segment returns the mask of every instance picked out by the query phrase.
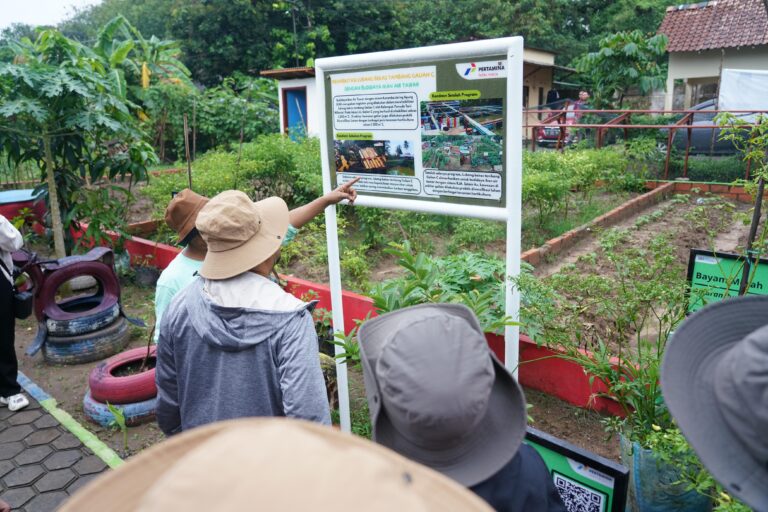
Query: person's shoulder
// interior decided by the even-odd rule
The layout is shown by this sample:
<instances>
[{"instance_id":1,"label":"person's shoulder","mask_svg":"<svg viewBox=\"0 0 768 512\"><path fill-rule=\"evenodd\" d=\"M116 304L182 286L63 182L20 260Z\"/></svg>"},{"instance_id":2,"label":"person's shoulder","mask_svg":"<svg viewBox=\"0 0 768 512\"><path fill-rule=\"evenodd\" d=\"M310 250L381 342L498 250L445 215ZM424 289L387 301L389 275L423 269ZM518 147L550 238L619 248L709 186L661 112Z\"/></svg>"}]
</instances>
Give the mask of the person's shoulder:
<instances>
[{"instance_id":1,"label":"person's shoulder","mask_svg":"<svg viewBox=\"0 0 768 512\"><path fill-rule=\"evenodd\" d=\"M168 322L173 322L180 318L184 318L189 314L188 310L201 295L201 280L198 278L193 278L192 283L180 289L173 297L169 304L165 314L168 318Z\"/></svg>"},{"instance_id":2,"label":"person's shoulder","mask_svg":"<svg viewBox=\"0 0 768 512\"><path fill-rule=\"evenodd\" d=\"M202 267L202 262L184 256L183 253L179 253L161 273L157 283L157 287L165 287L176 290L181 289L194 280L195 274Z\"/></svg>"}]
</instances>

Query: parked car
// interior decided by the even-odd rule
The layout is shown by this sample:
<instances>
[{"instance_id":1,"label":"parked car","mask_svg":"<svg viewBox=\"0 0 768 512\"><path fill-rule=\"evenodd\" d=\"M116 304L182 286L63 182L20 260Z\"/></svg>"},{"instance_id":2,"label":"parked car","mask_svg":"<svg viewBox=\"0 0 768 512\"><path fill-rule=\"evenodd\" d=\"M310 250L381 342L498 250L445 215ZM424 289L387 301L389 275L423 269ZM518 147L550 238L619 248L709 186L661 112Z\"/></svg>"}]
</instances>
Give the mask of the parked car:
<instances>
[{"instance_id":1,"label":"parked car","mask_svg":"<svg viewBox=\"0 0 768 512\"><path fill-rule=\"evenodd\" d=\"M539 126L536 130L536 143L540 146L553 146L557 145L562 130L564 132L562 144L567 146L572 141L569 132L570 127L575 121L575 116L573 112L568 112L565 117L565 122L561 124L556 121L551 122L545 125ZM573 110L573 105L566 106L567 110Z\"/></svg>"},{"instance_id":2,"label":"parked car","mask_svg":"<svg viewBox=\"0 0 768 512\"><path fill-rule=\"evenodd\" d=\"M691 143L688 154L719 155L719 156L736 154L737 150L732 141L720 140L722 131L719 127L715 128L696 128L696 126L709 126L717 124L715 120L717 105L717 99L712 99L693 106L689 110L698 111L693 115L691 138ZM687 140L687 129L684 127L675 131L673 142L673 147L682 152L685 151ZM669 130L665 128L660 130L666 137ZM748 122L752 116L745 114L744 117ZM666 150L666 143L662 143L661 149Z\"/></svg>"}]
</instances>

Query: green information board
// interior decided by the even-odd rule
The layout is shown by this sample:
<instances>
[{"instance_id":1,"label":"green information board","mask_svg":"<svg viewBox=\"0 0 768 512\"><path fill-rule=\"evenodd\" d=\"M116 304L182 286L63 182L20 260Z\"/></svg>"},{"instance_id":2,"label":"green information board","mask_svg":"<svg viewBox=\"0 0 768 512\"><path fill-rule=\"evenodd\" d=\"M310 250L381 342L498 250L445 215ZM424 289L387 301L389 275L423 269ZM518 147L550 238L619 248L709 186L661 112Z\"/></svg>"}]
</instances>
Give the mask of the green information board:
<instances>
[{"instance_id":1,"label":"green information board","mask_svg":"<svg viewBox=\"0 0 768 512\"><path fill-rule=\"evenodd\" d=\"M687 277L690 285L690 294L688 312L691 313L710 303L720 301L725 297L737 296L741 281L744 259L741 255L697 249L691 249L689 260ZM751 259L749 285L746 295L768 295L768 259Z\"/></svg>"},{"instance_id":2,"label":"green information board","mask_svg":"<svg viewBox=\"0 0 768 512\"><path fill-rule=\"evenodd\" d=\"M569 512L621 512L625 510L628 486L629 472L626 467L592 453L588 452L555 437L528 426L525 442L534 448L541 455Z\"/></svg>"}]
</instances>

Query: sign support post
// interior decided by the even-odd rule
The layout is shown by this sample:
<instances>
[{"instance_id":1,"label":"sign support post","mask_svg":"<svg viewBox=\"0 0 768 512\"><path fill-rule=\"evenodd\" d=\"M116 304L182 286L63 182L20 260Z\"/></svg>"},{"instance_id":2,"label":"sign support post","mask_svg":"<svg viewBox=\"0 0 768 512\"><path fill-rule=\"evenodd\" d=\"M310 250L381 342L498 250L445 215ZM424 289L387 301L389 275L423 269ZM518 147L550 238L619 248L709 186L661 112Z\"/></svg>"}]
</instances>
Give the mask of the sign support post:
<instances>
[{"instance_id":1,"label":"sign support post","mask_svg":"<svg viewBox=\"0 0 768 512\"><path fill-rule=\"evenodd\" d=\"M328 193L340 184L360 176L356 206L392 209L503 221L507 223L506 238L505 315L518 321L519 294L510 281L520 273L522 170L522 109L523 41L521 37L507 38L349 56L317 59L315 69L319 103L321 154L324 193ZM344 325L336 206L328 206L325 211L333 323L335 332L343 332ZM351 430L347 365L336 361L341 427L346 432ZM519 327L505 326L505 365L516 375L519 355ZM344 350L336 345L337 356Z\"/></svg>"}]
</instances>

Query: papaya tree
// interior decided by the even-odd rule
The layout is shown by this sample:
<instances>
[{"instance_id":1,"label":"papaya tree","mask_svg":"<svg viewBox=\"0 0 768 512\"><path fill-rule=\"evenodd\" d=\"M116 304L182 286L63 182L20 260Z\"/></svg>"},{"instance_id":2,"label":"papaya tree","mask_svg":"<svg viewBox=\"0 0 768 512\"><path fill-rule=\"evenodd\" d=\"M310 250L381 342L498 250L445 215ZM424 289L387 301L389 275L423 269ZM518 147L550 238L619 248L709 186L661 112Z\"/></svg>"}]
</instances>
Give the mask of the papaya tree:
<instances>
[{"instance_id":1,"label":"papaya tree","mask_svg":"<svg viewBox=\"0 0 768 512\"><path fill-rule=\"evenodd\" d=\"M111 62L93 50L64 36L56 30L44 30L39 33L34 41L26 38L8 44L14 55L12 62L0 63L0 146L11 165L30 160L40 167L47 191L56 255L62 258L66 253L62 206L67 209L73 192L82 185L82 180L87 174L93 181L103 176L130 173L135 180L146 177L146 166L157 160L150 145L144 141L135 112L137 107L127 99L124 76L117 69L127 55L125 51L113 52Z\"/></svg>"}]
</instances>

